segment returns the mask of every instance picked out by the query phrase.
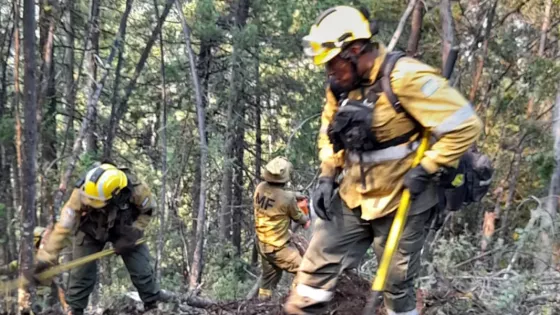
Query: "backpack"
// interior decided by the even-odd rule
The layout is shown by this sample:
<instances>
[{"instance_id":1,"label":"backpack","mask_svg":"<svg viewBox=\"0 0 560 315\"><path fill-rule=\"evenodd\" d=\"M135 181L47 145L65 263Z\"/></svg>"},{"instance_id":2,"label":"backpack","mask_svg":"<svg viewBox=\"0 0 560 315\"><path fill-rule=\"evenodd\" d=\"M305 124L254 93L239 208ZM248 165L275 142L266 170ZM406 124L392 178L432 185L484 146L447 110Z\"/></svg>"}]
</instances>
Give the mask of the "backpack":
<instances>
[{"instance_id":1,"label":"backpack","mask_svg":"<svg viewBox=\"0 0 560 315\"><path fill-rule=\"evenodd\" d=\"M457 168L452 170L447 176L440 177L438 184L438 195L440 208L452 211L460 210L464 206L476 202L480 202L487 193L490 187L493 177L494 168L489 157L471 147L468 151L464 153L461 157ZM366 96L369 102L374 103L377 101L377 93L383 92L397 113L406 112L393 91L390 82L390 75L394 67L399 59L407 55L403 52L397 51L388 53L381 67L380 72L368 94ZM345 94L341 93L339 88L331 84L330 87L338 102L347 97ZM410 119L414 121L417 126L416 130L422 127L412 116L407 114Z\"/></svg>"}]
</instances>

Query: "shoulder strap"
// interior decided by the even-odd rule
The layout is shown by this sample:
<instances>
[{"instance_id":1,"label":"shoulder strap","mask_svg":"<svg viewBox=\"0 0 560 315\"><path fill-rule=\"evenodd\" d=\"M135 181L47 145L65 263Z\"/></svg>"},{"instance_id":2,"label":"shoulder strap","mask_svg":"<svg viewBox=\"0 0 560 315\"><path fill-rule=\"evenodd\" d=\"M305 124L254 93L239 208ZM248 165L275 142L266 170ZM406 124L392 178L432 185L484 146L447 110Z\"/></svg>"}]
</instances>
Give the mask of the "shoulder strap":
<instances>
[{"instance_id":1,"label":"shoulder strap","mask_svg":"<svg viewBox=\"0 0 560 315\"><path fill-rule=\"evenodd\" d=\"M394 52L389 52L386 57L381 67L380 75L381 85L383 91L397 113L405 112L398 98L393 91L391 85L391 79L390 75L399 59L406 56L405 52L398 51Z\"/></svg>"}]
</instances>

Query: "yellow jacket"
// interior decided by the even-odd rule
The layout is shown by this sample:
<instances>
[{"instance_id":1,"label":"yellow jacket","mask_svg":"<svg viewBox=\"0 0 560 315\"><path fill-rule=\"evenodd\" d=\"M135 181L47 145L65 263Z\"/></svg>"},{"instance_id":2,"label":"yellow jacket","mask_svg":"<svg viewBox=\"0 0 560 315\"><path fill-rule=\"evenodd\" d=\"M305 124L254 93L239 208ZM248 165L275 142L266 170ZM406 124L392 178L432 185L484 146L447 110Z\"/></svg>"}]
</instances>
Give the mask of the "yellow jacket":
<instances>
[{"instance_id":1,"label":"yellow jacket","mask_svg":"<svg viewBox=\"0 0 560 315\"><path fill-rule=\"evenodd\" d=\"M425 128L429 128L435 140L422 159L420 164L430 173L435 173L441 166L456 167L460 157L478 137L481 131L482 123L469 102L441 76L437 70L413 58L403 57L397 62L391 74L391 86L406 112L397 113L385 95L381 94L374 107L372 128L378 141L382 142L390 140L411 131L415 126L413 120L408 117L407 113ZM338 109L338 103L333 93L327 87L326 100L321 119L321 128L318 140L319 156L321 163L321 176L334 176L338 167L343 169L343 177L339 193L350 209L362 206L362 219L370 220L382 217L396 210L402 194L404 175L411 167L420 134L412 135L408 143L364 154L364 159L366 166L366 189L361 188L360 169L357 156L340 151L335 154L327 134L328 127ZM370 83L373 83L386 56L386 49L381 44L378 56L370 73ZM361 88L348 93L348 99L362 100ZM421 194L434 201L424 200L424 203L437 203L435 191L431 186L431 193Z\"/></svg>"},{"instance_id":2,"label":"yellow jacket","mask_svg":"<svg viewBox=\"0 0 560 315\"><path fill-rule=\"evenodd\" d=\"M308 218L297 205L296 197L295 193L285 190L283 187L270 184L267 182L261 182L256 188L253 199L256 234L260 242L276 247L280 247L286 244L290 238L289 229L291 219L303 225L308 221Z\"/></svg>"},{"instance_id":3,"label":"yellow jacket","mask_svg":"<svg viewBox=\"0 0 560 315\"><path fill-rule=\"evenodd\" d=\"M76 187L73 191L69 199L63 207L58 221L55 225L47 240L39 250L36 257L40 260L55 263L61 250L67 245L65 241L78 225L82 217L84 217L91 211L106 211L109 206L101 209L97 209L82 205L80 188ZM147 185L142 182L137 180L136 177L126 172L129 180L132 194L129 200L130 204L135 206L139 213L132 225L140 230L144 230L148 225L156 209L155 201Z\"/></svg>"}]
</instances>

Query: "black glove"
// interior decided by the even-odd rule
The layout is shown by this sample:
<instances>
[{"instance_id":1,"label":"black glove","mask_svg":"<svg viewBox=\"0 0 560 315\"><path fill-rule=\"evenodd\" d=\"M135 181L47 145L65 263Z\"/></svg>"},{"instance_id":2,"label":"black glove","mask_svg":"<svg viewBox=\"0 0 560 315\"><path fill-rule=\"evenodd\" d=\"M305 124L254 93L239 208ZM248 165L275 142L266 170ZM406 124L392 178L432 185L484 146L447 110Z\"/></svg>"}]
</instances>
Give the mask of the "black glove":
<instances>
[{"instance_id":1,"label":"black glove","mask_svg":"<svg viewBox=\"0 0 560 315\"><path fill-rule=\"evenodd\" d=\"M38 277L41 273L53 266L53 264L49 262L40 260L38 260L31 269L25 272L24 271L24 276L28 281L36 286L42 283ZM49 279L42 279L43 283Z\"/></svg>"},{"instance_id":2,"label":"black glove","mask_svg":"<svg viewBox=\"0 0 560 315\"><path fill-rule=\"evenodd\" d=\"M125 254L129 252L136 247L136 243L139 239L143 237L143 231L140 230L131 226L126 226L120 229L120 237L113 245L115 252L120 255Z\"/></svg>"},{"instance_id":3,"label":"black glove","mask_svg":"<svg viewBox=\"0 0 560 315\"><path fill-rule=\"evenodd\" d=\"M404 179L404 183L405 187L409 189L412 198L416 197L425 190L433 175L428 173L420 164L410 170L406 173Z\"/></svg>"},{"instance_id":4,"label":"black glove","mask_svg":"<svg viewBox=\"0 0 560 315\"><path fill-rule=\"evenodd\" d=\"M314 192L312 197L313 207L316 213L321 219L326 220L332 220L332 214L329 210L332 196L334 183L334 179L330 177L320 177L319 180L318 185Z\"/></svg>"}]
</instances>

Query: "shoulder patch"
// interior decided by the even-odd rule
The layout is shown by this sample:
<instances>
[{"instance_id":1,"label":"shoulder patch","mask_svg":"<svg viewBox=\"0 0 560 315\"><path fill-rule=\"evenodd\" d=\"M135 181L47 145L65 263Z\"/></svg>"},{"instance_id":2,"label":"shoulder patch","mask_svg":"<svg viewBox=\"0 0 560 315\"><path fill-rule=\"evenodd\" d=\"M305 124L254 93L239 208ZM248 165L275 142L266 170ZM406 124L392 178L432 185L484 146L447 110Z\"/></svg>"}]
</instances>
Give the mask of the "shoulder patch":
<instances>
[{"instance_id":1,"label":"shoulder patch","mask_svg":"<svg viewBox=\"0 0 560 315\"><path fill-rule=\"evenodd\" d=\"M440 83L434 78L430 78L429 80L422 85L421 90L424 95L424 96L429 97L435 93L440 87Z\"/></svg>"}]
</instances>

